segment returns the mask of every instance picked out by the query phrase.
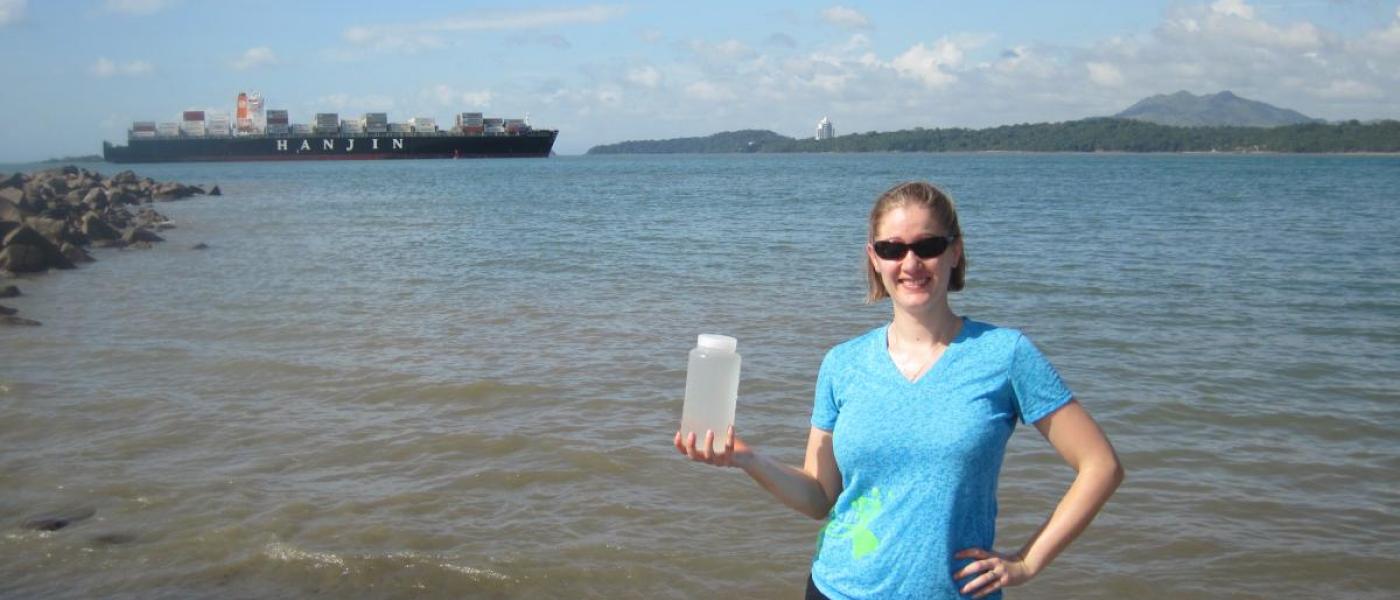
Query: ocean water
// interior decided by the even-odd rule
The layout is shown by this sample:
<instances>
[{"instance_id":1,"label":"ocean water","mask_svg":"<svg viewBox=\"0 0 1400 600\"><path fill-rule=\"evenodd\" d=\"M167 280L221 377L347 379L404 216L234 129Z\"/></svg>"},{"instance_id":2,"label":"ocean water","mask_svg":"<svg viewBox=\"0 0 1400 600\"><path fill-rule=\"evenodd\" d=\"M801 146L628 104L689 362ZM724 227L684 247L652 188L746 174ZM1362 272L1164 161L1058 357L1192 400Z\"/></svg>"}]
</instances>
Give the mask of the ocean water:
<instances>
[{"instance_id":1,"label":"ocean water","mask_svg":"<svg viewBox=\"0 0 1400 600\"><path fill-rule=\"evenodd\" d=\"M737 428L760 451L796 464L802 458L816 370L826 348L887 321L889 305L863 305L863 224L873 197L899 180L930 179L948 188L959 204L970 262L968 286L952 300L957 312L1028 332L1115 442L1129 478L1090 528L1040 577L1008 595L1040 598L1381 597L1400 586L1400 161L1392 156L884 154L844 155L569 157L535 160L137 166L142 177L221 186L225 196L157 205L178 225L151 251L97 250L98 261L74 271L18 279L23 296L1 301L44 326L0 328L0 598L267 598L799 597L820 524L784 508L738 471L689 464L669 444L681 414L687 353L699 332L733 334L743 356ZM1074 475L1033 428L1022 427L1012 439L1000 487L999 547L1013 552L1051 511ZM41 533L23 525L45 516L74 518L67 528ZM111 176L118 166L83 165Z\"/></svg>"}]
</instances>

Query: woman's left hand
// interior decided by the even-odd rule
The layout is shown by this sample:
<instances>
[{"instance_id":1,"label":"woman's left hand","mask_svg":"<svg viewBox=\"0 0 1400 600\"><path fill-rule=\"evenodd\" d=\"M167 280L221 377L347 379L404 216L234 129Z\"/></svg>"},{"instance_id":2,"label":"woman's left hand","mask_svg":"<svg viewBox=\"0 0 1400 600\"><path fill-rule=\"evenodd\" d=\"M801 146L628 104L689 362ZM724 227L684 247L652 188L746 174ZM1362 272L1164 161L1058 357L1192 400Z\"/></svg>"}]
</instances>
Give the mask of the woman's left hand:
<instances>
[{"instance_id":1,"label":"woman's left hand","mask_svg":"<svg viewBox=\"0 0 1400 600\"><path fill-rule=\"evenodd\" d=\"M960 589L960 594L973 594L973 598L981 598L1002 588L1020 585L1030 580L1034 575L1021 557L990 552L976 547L956 552L954 558L970 558L975 560L953 575L956 582L968 577L974 577Z\"/></svg>"}]
</instances>

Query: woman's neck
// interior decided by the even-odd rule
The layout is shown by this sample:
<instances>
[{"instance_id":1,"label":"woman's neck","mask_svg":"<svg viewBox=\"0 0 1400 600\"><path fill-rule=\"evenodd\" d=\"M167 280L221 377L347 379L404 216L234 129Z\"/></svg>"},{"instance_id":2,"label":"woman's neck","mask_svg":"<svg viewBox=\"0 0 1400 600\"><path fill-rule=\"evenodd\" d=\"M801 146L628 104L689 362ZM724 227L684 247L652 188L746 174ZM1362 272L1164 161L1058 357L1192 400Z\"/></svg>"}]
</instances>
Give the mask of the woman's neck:
<instances>
[{"instance_id":1,"label":"woman's neck","mask_svg":"<svg viewBox=\"0 0 1400 600\"><path fill-rule=\"evenodd\" d=\"M945 302L938 307L923 313L912 313L895 309L890 331L901 346L924 346L929 347L948 346L953 340L961 328L961 320Z\"/></svg>"}]
</instances>

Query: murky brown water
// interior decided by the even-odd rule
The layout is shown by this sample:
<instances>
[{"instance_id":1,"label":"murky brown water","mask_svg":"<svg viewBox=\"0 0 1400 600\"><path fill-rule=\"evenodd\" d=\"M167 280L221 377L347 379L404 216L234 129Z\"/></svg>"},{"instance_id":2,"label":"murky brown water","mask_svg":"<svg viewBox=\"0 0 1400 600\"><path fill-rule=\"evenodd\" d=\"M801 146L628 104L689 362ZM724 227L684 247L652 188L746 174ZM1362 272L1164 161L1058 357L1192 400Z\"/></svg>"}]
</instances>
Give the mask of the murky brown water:
<instances>
[{"instance_id":1,"label":"murky brown water","mask_svg":"<svg viewBox=\"0 0 1400 600\"><path fill-rule=\"evenodd\" d=\"M141 175L222 186L227 196L161 206L179 225L156 250L97 253L100 261L74 272L18 280L25 296L3 301L44 326L0 329L0 598L798 597L820 525L778 505L739 472L691 465L668 446L680 413L686 353L700 331L738 336L744 363L738 421L748 440L774 456L800 461L816 369L825 348L883 322L888 308L860 306L859 243L868 202L895 180L919 177L943 181L960 201L973 266L957 311L1029 331L1108 431L1128 467L1129 479L1092 527L1046 574L1009 596L1047 598L1386 597L1400 589L1400 394L1400 246L1395 245L1400 162L1387 157L878 156L572 158L543 161L431 161L359 165L151 165ZM1031 428L1013 439L1002 480L999 544L1013 550L1052 509L1072 474ZM24 523L42 517L71 519L63 529L36 532Z\"/></svg>"}]
</instances>

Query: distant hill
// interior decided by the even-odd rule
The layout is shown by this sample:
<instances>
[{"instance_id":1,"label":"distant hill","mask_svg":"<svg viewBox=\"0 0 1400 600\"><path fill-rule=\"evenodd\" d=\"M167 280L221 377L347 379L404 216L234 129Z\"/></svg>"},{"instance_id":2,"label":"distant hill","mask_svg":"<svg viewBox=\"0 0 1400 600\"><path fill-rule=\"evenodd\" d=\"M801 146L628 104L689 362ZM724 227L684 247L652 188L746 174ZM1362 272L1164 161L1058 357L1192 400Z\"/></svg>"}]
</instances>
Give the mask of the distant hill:
<instances>
[{"instance_id":1,"label":"distant hill","mask_svg":"<svg viewBox=\"0 0 1400 600\"><path fill-rule=\"evenodd\" d=\"M1400 121L1389 120L1363 124L1355 120L1332 124L1312 122L1270 128L1235 126L1187 127L1160 125L1139 120L1103 117L1056 123L1019 124L982 129L951 128L906 130L852 134L824 140L790 138L765 130L733 131L702 137L624 142L591 148L587 154L691 153L954 152L1010 151L1029 152L1254 152L1311 153L1400 152Z\"/></svg>"},{"instance_id":2,"label":"distant hill","mask_svg":"<svg viewBox=\"0 0 1400 600\"><path fill-rule=\"evenodd\" d=\"M1223 91L1213 95L1196 96L1184 90L1170 95L1156 95L1142 100L1114 116L1120 118L1131 119L1172 126L1222 126L1273 127L1315 122L1319 121L1295 111L1276 107L1268 104L1239 97L1229 91Z\"/></svg>"},{"instance_id":3,"label":"distant hill","mask_svg":"<svg viewBox=\"0 0 1400 600\"><path fill-rule=\"evenodd\" d=\"M692 137L661 140L650 140L628 141L612 144L596 146L589 149L587 154L643 154L666 153L735 153L754 152L778 142L792 141L792 139L768 130L741 130L719 133L703 137Z\"/></svg>"}]
</instances>

